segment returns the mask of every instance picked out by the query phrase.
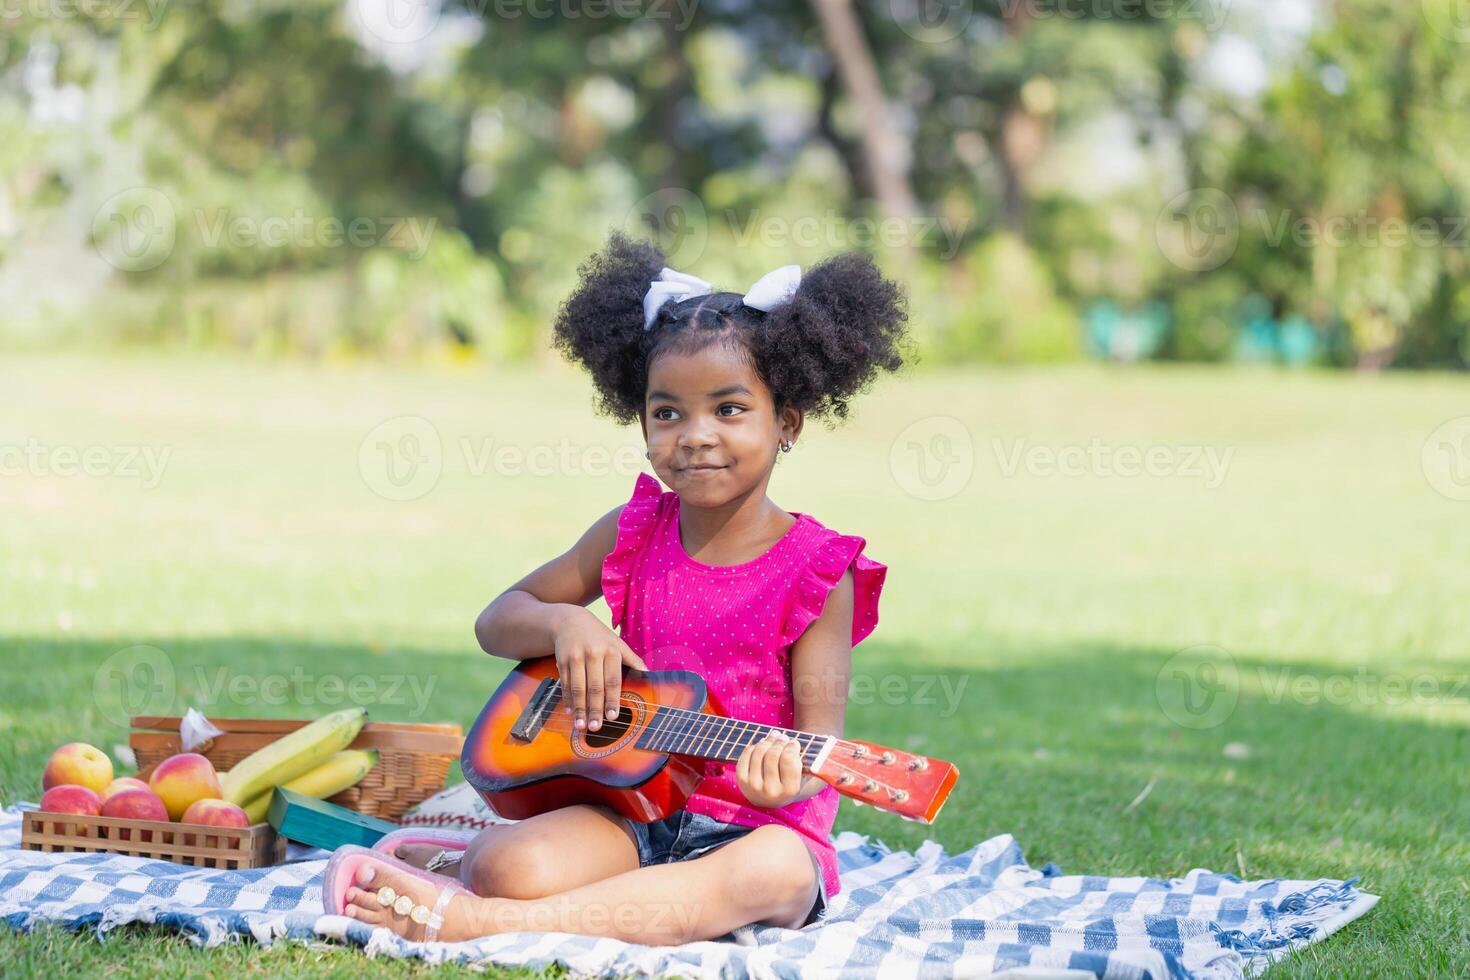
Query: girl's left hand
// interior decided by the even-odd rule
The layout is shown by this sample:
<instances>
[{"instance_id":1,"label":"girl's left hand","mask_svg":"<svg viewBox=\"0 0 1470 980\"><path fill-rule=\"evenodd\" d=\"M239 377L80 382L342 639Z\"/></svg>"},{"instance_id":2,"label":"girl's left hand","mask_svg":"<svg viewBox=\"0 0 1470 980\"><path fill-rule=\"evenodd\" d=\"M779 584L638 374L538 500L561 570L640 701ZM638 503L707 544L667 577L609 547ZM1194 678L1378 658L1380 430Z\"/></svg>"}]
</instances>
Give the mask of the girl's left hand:
<instances>
[{"instance_id":1,"label":"girl's left hand","mask_svg":"<svg viewBox=\"0 0 1470 980\"><path fill-rule=\"evenodd\" d=\"M753 806L768 808L777 808L792 802L800 790L803 780L802 757L797 741L774 729L767 737L748 746L738 758L736 772L738 785Z\"/></svg>"}]
</instances>

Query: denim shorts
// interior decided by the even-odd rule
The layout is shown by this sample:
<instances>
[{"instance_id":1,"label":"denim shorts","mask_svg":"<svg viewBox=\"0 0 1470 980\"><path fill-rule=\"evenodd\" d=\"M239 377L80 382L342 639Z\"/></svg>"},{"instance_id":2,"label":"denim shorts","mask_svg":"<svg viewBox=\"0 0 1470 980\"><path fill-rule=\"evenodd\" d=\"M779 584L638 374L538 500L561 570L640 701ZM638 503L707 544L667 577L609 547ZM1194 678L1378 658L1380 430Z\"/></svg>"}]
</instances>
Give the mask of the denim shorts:
<instances>
[{"instance_id":1,"label":"denim shorts","mask_svg":"<svg viewBox=\"0 0 1470 980\"><path fill-rule=\"evenodd\" d=\"M665 818L647 823L629 820L637 845L640 867L688 860L712 851L751 832L754 828L724 822L707 815L680 810ZM817 920L827 906L827 898L824 877L815 857L808 851L816 877L819 893L803 927Z\"/></svg>"}]
</instances>

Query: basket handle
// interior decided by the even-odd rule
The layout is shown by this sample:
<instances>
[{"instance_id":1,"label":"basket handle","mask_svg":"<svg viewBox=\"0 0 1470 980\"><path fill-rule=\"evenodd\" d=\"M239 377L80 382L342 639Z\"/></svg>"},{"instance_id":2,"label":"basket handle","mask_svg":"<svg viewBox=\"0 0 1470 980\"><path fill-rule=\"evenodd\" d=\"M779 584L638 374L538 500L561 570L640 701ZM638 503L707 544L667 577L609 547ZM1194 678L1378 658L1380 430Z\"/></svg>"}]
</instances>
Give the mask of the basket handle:
<instances>
[{"instance_id":1,"label":"basket handle","mask_svg":"<svg viewBox=\"0 0 1470 980\"><path fill-rule=\"evenodd\" d=\"M353 748L372 748L431 754L459 756L462 752L465 738L457 726L445 726L451 731L405 731L395 724L380 724L368 723L351 743ZM161 726L163 730L151 731L134 729L130 737L130 743L136 750L144 745L154 749L164 742L169 752L180 752L178 729ZM284 722L285 727L263 732L249 729L235 728L226 729L221 738L232 735L252 735L281 736L302 726L301 722ZM195 750L205 754L215 745L218 739L209 739Z\"/></svg>"},{"instance_id":2,"label":"basket handle","mask_svg":"<svg viewBox=\"0 0 1470 980\"><path fill-rule=\"evenodd\" d=\"M304 720L282 719L210 718L210 723L225 733L270 734L287 734L309 723ZM376 725L390 725L392 730L406 734L416 734L446 736L462 740L464 733L461 725L442 723L407 723L397 722L377 723L369 722L365 729L372 730ZM182 719L177 716L132 716L130 727L135 730L177 733Z\"/></svg>"}]
</instances>

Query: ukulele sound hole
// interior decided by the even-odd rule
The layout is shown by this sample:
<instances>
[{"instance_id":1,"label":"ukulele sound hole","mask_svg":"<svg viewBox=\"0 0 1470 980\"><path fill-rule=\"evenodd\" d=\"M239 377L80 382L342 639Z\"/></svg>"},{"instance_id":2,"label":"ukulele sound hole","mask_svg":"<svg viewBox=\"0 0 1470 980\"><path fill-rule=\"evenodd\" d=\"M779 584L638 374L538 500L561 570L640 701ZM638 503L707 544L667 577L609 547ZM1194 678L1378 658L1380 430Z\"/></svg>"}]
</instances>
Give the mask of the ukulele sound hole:
<instances>
[{"instance_id":1,"label":"ukulele sound hole","mask_svg":"<svg viewBox=\"0 0 1470 980\"><path fill-rule=\"evenodd\" d=\"M594 750L608 746L617 741L627 733L633 718L633 714L628 704L622 703L617 719L605 721L597 731L585 730L580 736L588 748Z\"/></svg>"},{"instance_id":2,"label":"ukulele sound hole","mask_svg":"<svg viewBox=\"0 0 1470 980\"><path fill-rule=\"evenodd\" d=\"M618 717L609 721L605 720L599 730L574 730L571 736L571 747L576 755L585 759L599 759L619 751L628 746L637 734L645 729L652 709L656 709L657 705L650 705L634 692L623 690Z\"/></svg>"}]
</instances>

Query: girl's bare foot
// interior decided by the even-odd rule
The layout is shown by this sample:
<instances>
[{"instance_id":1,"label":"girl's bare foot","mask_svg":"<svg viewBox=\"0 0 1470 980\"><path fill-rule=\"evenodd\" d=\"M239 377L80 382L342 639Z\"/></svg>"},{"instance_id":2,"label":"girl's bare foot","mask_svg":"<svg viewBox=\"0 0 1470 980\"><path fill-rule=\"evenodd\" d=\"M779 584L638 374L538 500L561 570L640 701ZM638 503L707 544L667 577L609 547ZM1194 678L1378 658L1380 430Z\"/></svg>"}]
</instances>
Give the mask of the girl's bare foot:
<instances>
[{"instance_id":1,"label":"girl's bare foot","mask_svg":"<svg viewBox=\"0 0 1470 980\"><path fill-rule=\"evenodd\" d=\"M423 906L431 911L439 901L443 888L460 889L442 908L444 921L435 938L439 941L454 942L477 938L494 933L490 905L498 900L480 898L465 890L453 879L435 875L442 884L428 882L384 863L365 859L355 873L353 883L345 893L345 915L376 927L385 927L410 941L422 941L426 934L426 924L414 921L411 916L395 910L393 904L383 905L383 888L393 889L387 895L395 900L400 896L406 896L411 906Z\"/></svg>"}]
</instances>

